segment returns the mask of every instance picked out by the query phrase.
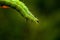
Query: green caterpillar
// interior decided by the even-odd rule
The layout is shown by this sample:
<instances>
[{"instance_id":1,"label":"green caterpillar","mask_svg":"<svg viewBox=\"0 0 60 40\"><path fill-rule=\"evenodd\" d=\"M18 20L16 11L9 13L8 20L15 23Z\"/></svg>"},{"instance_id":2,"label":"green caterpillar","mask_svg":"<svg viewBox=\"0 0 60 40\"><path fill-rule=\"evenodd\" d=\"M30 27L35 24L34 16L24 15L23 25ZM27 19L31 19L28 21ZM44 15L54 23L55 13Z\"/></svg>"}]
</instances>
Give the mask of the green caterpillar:
<instances>
[{"instance_id":1,"label":"green caterpillar","mask_svg":"<svg viewBox=\"0 0 60 40\"><path fill-rule=\"evenodd\" d=\"M15 9L20 13L21 11L21 15L25 18L28 19L37 23L39 22L37 18L34 17L34 16L25 5L24 3L18 0L0 0L0 6L5 5Z\"/></svg>"}]
</instances>

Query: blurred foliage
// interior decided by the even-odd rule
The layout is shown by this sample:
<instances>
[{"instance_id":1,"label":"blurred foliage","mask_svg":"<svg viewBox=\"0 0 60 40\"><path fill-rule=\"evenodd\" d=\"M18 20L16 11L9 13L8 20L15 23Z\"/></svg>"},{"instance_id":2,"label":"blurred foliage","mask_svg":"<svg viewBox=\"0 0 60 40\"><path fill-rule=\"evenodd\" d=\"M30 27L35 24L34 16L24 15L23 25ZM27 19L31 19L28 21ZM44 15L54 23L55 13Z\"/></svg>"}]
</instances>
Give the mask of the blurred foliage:
<instances>
[{"instance_id":1,"label":"blurred foliage","mask_svg":"<svg viewBox=\"0 0 60 40\"><path fill-rule=\"evenodd\" d=\"M60 40L60 7L59 3L60 5L60 0L20 0L25 3L25 4L29 9L32 13L33 14L39 19L40 23L38 24L35 23L28 20L27 23L25 20L15 9L9 8L6 9L0 8L0 40Z\"/></svg>"}]
</instances>

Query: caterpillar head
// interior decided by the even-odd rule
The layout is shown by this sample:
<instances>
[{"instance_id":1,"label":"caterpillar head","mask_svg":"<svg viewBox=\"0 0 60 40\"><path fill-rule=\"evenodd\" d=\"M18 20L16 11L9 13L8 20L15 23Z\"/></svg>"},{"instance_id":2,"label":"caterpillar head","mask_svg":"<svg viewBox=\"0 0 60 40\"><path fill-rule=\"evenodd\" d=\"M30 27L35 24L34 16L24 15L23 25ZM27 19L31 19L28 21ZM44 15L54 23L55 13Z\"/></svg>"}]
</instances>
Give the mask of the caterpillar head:
<instances>
[{"instance_id":1,"label":"caterpillar head","mask_svg":"<svg viewBox=\"0 0 60 40\"><path fill-rule=\"evenodd\" d=\"M36 23L39 23L39 21L36 17L33 21Z\"/></svg>"}]
</instances>

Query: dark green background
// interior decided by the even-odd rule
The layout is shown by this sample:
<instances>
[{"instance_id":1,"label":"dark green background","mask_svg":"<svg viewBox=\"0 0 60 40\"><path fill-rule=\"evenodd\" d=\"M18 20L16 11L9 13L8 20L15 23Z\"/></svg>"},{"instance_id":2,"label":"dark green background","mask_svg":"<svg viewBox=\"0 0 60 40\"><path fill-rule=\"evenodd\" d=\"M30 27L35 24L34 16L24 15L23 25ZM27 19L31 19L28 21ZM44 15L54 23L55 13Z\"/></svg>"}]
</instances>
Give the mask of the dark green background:
<instances>
[{"instance_id":1,"label":"dark green background","mask_svg":"<svg viewBox=\"0 0 60 40\"><path fill-rule=\"evenodd\" d=\"M33 15L34 13L35 17L37 17L39 19L40 23L39 24L33 23L35 22L28 21L26 22L25 18L20 15L20 13L18 13L15 9L9 8L6 9L0 8L0 40L60 40L60 0L20 0L25 3L25 4L29 9L32 13Z\"/></svg>"}]
</instances>

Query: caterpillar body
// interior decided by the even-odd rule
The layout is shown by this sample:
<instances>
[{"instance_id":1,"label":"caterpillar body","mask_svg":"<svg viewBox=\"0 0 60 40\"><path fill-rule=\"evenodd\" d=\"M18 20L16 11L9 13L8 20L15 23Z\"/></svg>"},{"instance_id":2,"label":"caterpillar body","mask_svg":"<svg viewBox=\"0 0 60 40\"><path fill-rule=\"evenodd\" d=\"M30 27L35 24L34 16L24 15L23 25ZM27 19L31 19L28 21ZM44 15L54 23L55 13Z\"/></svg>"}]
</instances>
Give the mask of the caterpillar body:
<instances>
[{"instance_id":1,"label":"caterpillar body","mask_svg":"<svg viewBox=\"0 0 60 40\"><path fill-rule=\"evenodd\" d=\"M2 5L8 6L15 9L25 18L29 20L33 21L37 23L39 22L37 18L31 13L24 3L18 0L0 0L0 6L4 6Z\"/></svg>"}]
</instances>

